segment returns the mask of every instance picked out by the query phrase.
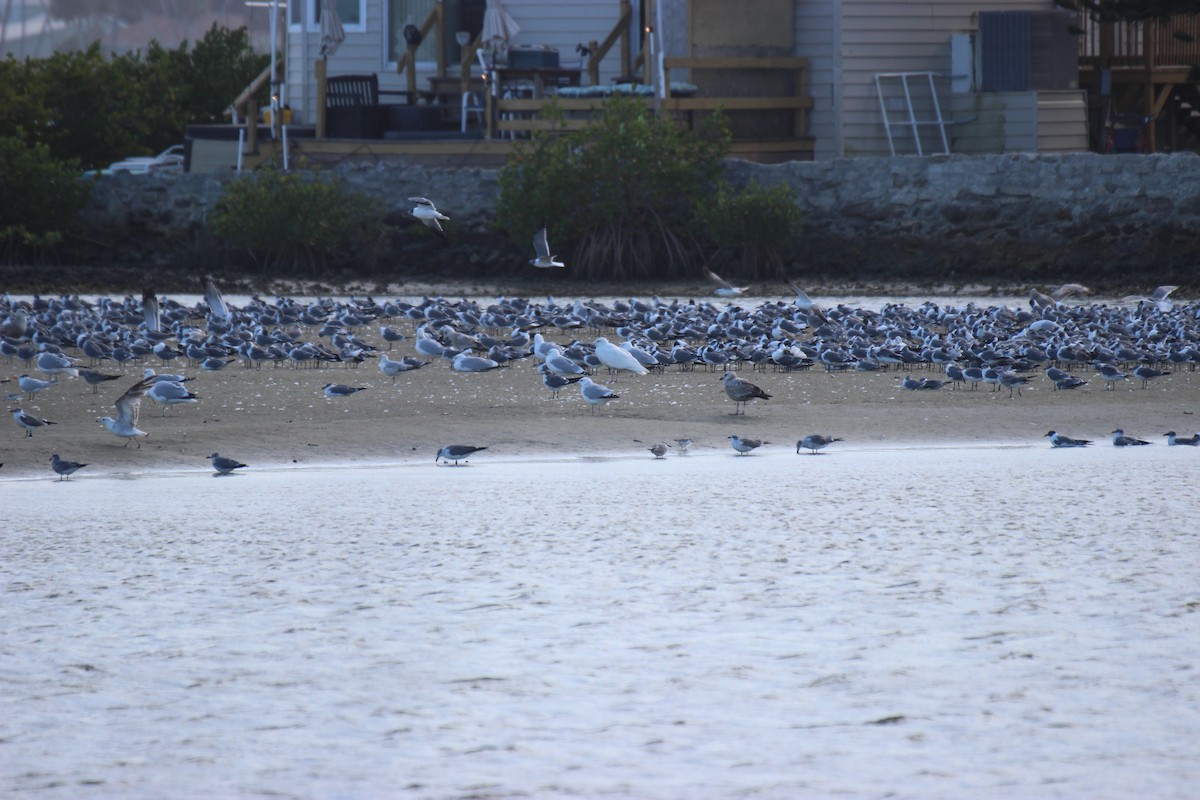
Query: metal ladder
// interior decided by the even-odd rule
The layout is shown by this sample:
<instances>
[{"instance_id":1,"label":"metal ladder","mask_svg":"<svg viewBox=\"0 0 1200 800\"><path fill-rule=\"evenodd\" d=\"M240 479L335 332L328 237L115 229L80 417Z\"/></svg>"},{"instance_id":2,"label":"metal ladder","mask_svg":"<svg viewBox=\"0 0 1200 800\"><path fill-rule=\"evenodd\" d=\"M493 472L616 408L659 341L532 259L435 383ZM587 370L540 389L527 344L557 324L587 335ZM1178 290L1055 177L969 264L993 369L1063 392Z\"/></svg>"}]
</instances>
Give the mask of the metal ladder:
<instances>
[{"instance_id":1,"label":"metal ladder","mask_svg":"<svg viewBox=\"0 0 1200 800\"><path fill-rule=\"evenodd\" d=\"M937 128L941 143L940 154L950 154L950 147L946 129L948 125L957 124L952 120L947 120L943 117L934 80L937 74L933 72L903 72L899 73L877 73L874 77L877 94L891 154L896 156L896 146L893 128L910 129L917 155L925 155L920 133L922 127L933 126ZM910 85L910 79L919 79L925 82L928 88L929 102L933 117L929 119L917 119L913 103L913 89ZM893 119L888 110L884 82L898 80L903 93L904 107L901 111L901 118ZM924 89L923 85L918 81L917 88Z\"/></svg>"}]
</instances>

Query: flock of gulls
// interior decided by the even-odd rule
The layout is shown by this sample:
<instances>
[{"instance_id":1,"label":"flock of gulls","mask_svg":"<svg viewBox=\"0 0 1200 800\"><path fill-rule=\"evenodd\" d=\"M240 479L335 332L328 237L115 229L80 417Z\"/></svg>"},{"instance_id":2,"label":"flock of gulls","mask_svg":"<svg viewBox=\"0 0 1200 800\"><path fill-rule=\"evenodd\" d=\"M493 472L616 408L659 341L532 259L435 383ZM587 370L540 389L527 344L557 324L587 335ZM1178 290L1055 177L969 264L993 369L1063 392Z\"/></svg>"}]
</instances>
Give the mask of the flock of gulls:
<instances>
[{"instance_id":1,"label":"flock of gulls","mask_svg":"<svg viewBox=\"0 0 1200 800\"><path fill-rule=\"evenodd\" d=\"M420 302L277 298L271 302L256 296L240 309L227 304L213 280L205 278L203 300L190 306L145 292L142 297L103 298L90 302L71 296L20 301L0 295L0 356L26 366L6 398L13 403L53 391L65 379L83 379L95 392L134 369L142 375L115 399L112 414L95 420L115 437L141 448L141 400L149 397L166 414L171 407L199 403L200 397L186 385L194 376L156 371L185 363L202 372L223 370L238 361L247 368L371 364L390 380L440 360L457 372L481 374L529 360L552 398L572 387L592 416L623 396L613 388L622 374L641 375L669 370L721 372L721 387L738 416L752 403L772 400L766 385L770 371L895 372L898 388L913 391L976 391L981 383L1016 400L1031 386L1074 392L1090 385L1114 392L1121 383L1141 388L1200 363L1200 304L1171 301L1172 285L1113 303L1087 303L1087 287L1069 283L1048 293L1031 289L1027 307L888 303L878 311L839 304L824 308L793 284L795 296L752 304L737 301L746 292L710 272L719 301L650 299L545 301L503 296L490 303L425 296ZM56 423L16 404L9 412L26 439ZM486 447L456 444L439 448L434 461L458 465ZM796 453L816 454L842 438L810 433L796 442ZM647 448L655 459L687 454L692 440L679 439ZM344 400L371 387L330 382L321 389L326 399ZM446 217L422 197L412 213L436 231ZM561 266L550 252L544 228L535 236L535 266ZM209 458L215 475L227 475L247 465L214 452ZM60 481L86 466L54 454L49 463ZM730 447L745 456L768 442L731 434ZM1085 447L1093 441L1047 432L1052 447ZM1118 429L1112 432L1112 445L1122 448L1149 444ZM1189 435L1165 433L1168 445L1200 446L1200 432ZM411 347L415 354L392 357L397 343Z\"/></svg>"}]
</instances>

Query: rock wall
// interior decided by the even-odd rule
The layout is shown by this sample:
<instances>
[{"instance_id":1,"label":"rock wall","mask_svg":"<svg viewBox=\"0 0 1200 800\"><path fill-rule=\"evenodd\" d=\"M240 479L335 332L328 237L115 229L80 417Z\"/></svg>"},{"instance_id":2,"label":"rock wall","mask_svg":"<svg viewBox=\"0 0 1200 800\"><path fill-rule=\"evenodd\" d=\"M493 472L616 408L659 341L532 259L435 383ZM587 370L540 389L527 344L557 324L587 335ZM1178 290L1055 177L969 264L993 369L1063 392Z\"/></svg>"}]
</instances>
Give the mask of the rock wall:
<instances>
[{"instance_id":1,"label":"rock wall","mask_svg":"<svg viewBox=\"0 0 1200 800\"><path fill-rule=\"evenodd\" d=\"M1157 278L1180 282L1200 268L1200 156L1183 153L1167 155L1017 155L863 158L765 165L733 160L727 162L728 179L735 184L788 185L805 213L796 271L847 278L926 278L968 280L988 275L1022 279L1067 275L1099 282ZM396 226L395 268L415 273L502 274L522 269L528 247L493 229L494 211L499 193L497 170L358 163L331 169L353 188L379 198L389 210L389 222ZM233 175L192 174L180 176L111 176L100 179L86 217L98 262L129 263L199 262L209 269L222 254L208 233L207 218ZM446 244L406 216L410 196L427 195L450 217L451 244ZM573 198L564 200L563 214L569 213Z\"/></svg>"}]
</instances>

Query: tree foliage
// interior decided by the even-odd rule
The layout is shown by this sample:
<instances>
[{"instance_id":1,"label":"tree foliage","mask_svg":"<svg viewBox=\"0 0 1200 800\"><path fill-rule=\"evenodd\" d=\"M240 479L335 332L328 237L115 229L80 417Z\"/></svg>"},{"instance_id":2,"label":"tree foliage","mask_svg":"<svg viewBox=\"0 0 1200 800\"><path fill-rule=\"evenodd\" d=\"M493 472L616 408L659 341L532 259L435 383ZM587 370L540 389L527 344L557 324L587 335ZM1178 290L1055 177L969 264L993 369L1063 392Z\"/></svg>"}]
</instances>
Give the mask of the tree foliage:
<instances>
[{"instance_id":1,"label":"tree foliage","mask_svg":"<svg viewBox=\"0 0 1200 800\"><path fill-rule=\"evenodd\" d=\"M90 198L91 188L87 180L80 177L78 162L54 160L45 145L29 146L18 137L0 136L0 263L55 261L67 236L76 229L79 213Z\"/></svg>"},{"instance_id":2,"label":"tree foliage","mask_svg":"<svg viewBox=\"0 0 1200 800\"><path fill-rule=\"evenodd\" d=\"M31 145L42 144L58 159L77 158L85 168L101 167L127 156L154 154L182 140L186 124L220 121L227 105L266 65L270 57L253 53L246 29L222 29L215 24L193 48L186 42L171 51L153 42L147 51L106 57L96 42L85 50L20 61L11 56L0 62L0 136L17 136Z\"/></svg>"},{"instance_id":3,"label":"tree foliage","mask_svg":"<svg viewBox=\"0 0 1200 800\"><path fill-rule=\"evenodd\" d=\"M602 118L578 133L537 135L528 146L518 149L501 172L498 221L514 240L524 244L544 222L555 253L563 256L574 277L611 280L697 278L715 257L732 276L752 278L782 277L798 235L800 210L784 187L766 190L754 184L740 191L724 182L722 157L728 152L730 138L725 118L714 114L692 131L630 99L615 98L607 103Z\"/></svg>"},{"instance_id":4,"label":"tree foliage","mask_svg":"<svg viewBox=\"0 0 1200 800\"><path fill-rule=\"evenodd\" d=\"M249 256L261 271L315 274L327 267L363 266L371 264L383 242L382 212L377 202L362 194L349 191L340 177L325 178L318 172L281 171L268 167L253 173L247 173L230 183L215 208L211 221L213 233Z\"/></svg>"}]
</instances>

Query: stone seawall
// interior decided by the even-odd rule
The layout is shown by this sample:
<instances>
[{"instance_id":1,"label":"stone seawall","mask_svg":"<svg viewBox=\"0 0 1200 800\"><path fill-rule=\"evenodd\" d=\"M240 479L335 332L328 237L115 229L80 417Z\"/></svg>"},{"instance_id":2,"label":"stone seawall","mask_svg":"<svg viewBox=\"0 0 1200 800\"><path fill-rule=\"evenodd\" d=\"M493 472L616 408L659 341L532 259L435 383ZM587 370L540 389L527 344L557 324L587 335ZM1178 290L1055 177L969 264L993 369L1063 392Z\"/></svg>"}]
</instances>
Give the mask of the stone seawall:
<instances>
[{"instance_id":1,"label":"stone seawall","mask_svg":"<svg viewBox=\"0 0 1200 800\"><path fill-rule=\"evenodd\" d=\"M1022 280L1060 276L1114 283L1155 279L1182 283L1200 267L1200 156L1187 153L1167 155L1019 155L868 158L766 165L727 161L727 177L735 184L789 185L803 213L803 233L795 271L848 279L917 278L956 280L1001 276ZM381 164L347 164L327 172L343 176L351 188L382 199L398 232L393 241L395 268L415 273L510 274L523 268L527 246L494 229L494 212L499 194L498 171ZM90 238L97 242L96 262L220 266L207 261L221 254L208 232L208 216L233 175L119 176L101 178L86 216ZM449 246L404 217L413 195L429 196L451 217ZM563 202L567 214L574 198Z\"/></svg>"}]
</instances>

